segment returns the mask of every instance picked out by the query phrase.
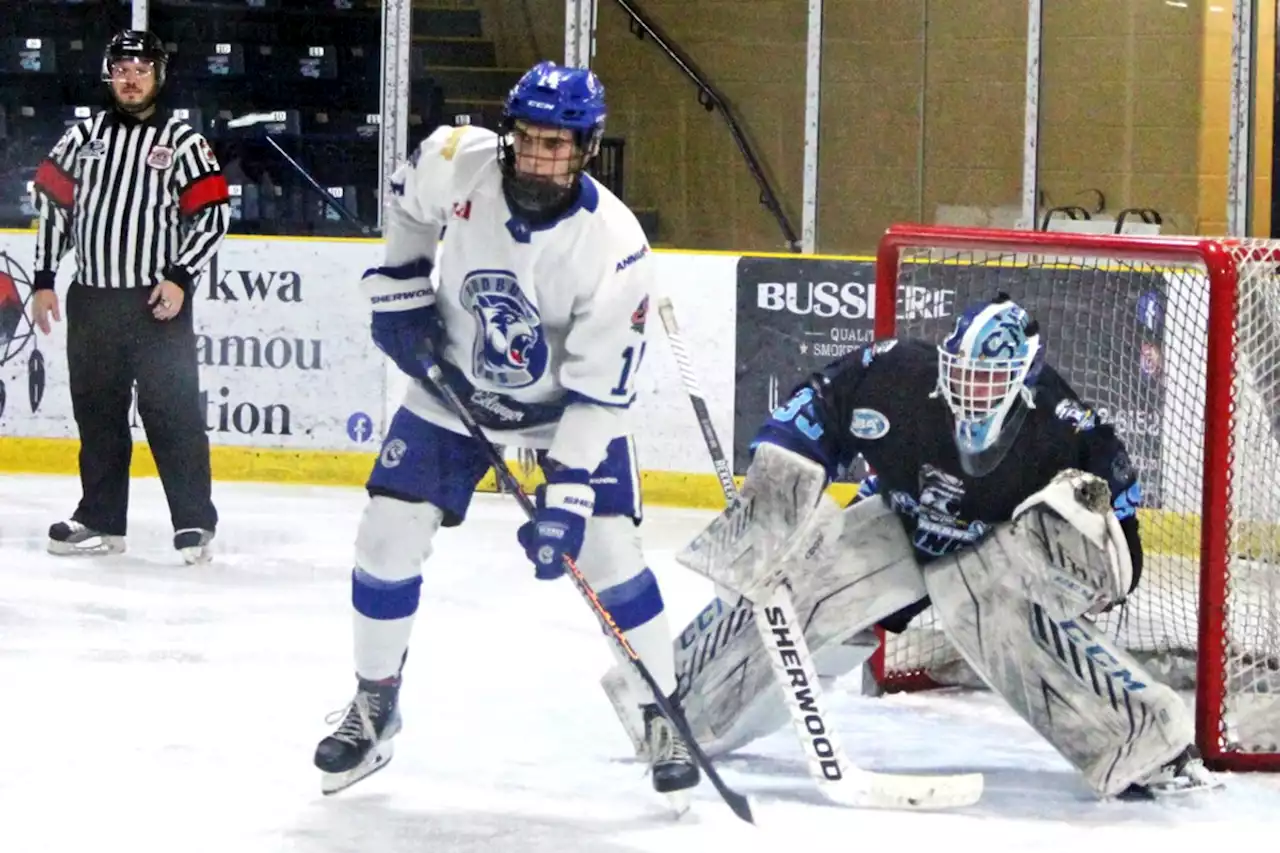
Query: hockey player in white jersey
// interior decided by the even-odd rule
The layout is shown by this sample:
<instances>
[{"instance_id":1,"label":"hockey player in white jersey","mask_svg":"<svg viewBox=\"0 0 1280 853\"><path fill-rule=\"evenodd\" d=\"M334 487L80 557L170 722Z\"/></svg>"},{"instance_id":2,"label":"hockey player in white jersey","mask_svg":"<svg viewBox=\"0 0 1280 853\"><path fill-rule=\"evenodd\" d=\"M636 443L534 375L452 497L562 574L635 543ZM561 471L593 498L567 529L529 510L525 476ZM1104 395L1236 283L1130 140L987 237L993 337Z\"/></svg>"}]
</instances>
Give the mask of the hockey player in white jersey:
<instances>
[{"instance_id":1,"label":"hockey player in white jersey","mask_svg":"<svg viewBox=\"0 0 1280 853\"><path fill-rule=\"evenodd\" d=\"M1091 617L1123 602L1140 580L1143 556L1136 511L1142 493L1124 445L1103 414L1084 402L1046 360L1038 327L1022 308L1004 296L966 311L940 346L920 340L882 341L851 352L808 379L758 431L741 503L729 509L676 558L679 562L747 595L787 582L819 676L837 677L858 667L876 648L875 626L898 632L931 603L947 638L973 669L1074 766L1099 796L1147 797L1215 785L1195 749L1192 718L1184 702L1092 624ZM751 605L715 600L682 632L675 645L681 698L694 735L711 754L733 749L788 723L769 659L751 623ZM861 454L875 473L853 504L842 510L824 492L825 487Z\"/></svg>"},{"instance_id":2,"label":"hockey player in white jersey","mask_svg":"<svg viewBox=\"0 0 1280 853\"><path fill-rule=\"evenodd\" d=\"M439 528L462 524L476 486L490 467L485 455L427 380L426 359L434 359L492 442L535 450L547 482L536 491L536 516L516 534L540 580L561 577L566 556L576 562L667 695L676 687L670 634L659 588L641 550L639 477L629 413L644 358L654 271L645 236L632 211L583 170L599 149L605 121L604 89L594 72L540 63L522 77L505 102L500 134L474 127L440 128L422 143L395 174L385 222L385 260L365 274L362 285L372 304L372 339L412 380L367 484L369 498L356 536L352 591L357 691L337 729L319 743L315 756L325 793L338 791L387 764L400 723L399 686L421 588L421 572ZM677 731L650 700L643 708L653 787L662 793L696 786L700 775Z\"/></svg>"}]
</instances>

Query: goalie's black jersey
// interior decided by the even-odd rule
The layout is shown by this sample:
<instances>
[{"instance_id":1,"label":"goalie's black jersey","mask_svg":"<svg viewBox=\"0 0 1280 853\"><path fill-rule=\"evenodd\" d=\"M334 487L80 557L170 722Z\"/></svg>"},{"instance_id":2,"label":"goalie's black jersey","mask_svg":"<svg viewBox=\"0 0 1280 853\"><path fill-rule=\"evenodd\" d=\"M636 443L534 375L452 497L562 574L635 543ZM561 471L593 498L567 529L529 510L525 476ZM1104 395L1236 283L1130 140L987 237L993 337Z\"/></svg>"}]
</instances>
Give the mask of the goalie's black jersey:
<instances>
[{"instance_id":1,"label":"goalie's black jersey","mask_svg":"<svg viewBox=\"0 0 1280 853\"><path fill-rule=\"evenodd\" d=\"M1059 372L1046 364L1034 386L1034 407L1028 410L1010 450L994 469L980 478L965 475L953 437L953 422L945 401L933 395L938 382L938 350L930 343L907 339L882 341L852 352L823 369L775 411L756 439L775 442L821 462L833 478L861 453L873 472L859 496L877 493L900 515L922 564L980 540L994 524L1010 520L1014 508L1067 467L1091 472L1109 482L1115 511L1124 528L1133 554L1135 585L1141 568L1141 550L1137 534L1136 508L1142 496L1125 447L1110 423L1077 395Z\"/></svg>"}]
</instances>

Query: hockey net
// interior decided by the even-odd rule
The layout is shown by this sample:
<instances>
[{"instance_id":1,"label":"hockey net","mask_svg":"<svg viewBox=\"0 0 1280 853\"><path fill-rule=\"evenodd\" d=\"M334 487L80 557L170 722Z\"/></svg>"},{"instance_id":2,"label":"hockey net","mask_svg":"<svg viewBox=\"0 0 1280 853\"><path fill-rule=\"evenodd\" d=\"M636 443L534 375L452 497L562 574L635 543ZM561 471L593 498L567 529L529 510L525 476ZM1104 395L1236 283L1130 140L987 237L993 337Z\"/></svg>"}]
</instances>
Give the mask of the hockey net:
<instances>
[{"instance_id":1,"label":"hockey net","mask_svg":"<svg viewBox=\"0 0 1280 853\"><path fill-rule=\"evenodd\" d=\"M1195 704L1199 746L1210 764L1221 769L1280 769L1280 241L1155 238L896 226L886 233L877 258L877 284L895 280L896 288L877 286L876 337L921 337L940 342L964 307L1006 291L1039 321L1048 359L1096 411L1104 410L1126 443L1144 490L1140 521L1146 562L1140 587L1122 607L1100 617L1096 623L1147 665L1154 676L1186 693ZM900 635L888 634L872 665L886 691L980 684L926 610Z\"/></svg>"}]
</instances>

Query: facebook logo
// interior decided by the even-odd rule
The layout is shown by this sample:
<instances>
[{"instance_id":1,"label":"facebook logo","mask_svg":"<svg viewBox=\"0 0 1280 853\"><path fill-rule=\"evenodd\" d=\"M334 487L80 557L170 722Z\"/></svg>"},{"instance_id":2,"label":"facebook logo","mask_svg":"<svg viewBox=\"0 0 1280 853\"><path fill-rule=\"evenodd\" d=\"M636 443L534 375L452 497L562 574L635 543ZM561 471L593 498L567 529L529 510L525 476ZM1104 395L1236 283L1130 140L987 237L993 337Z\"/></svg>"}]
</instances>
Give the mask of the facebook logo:
<instances>
[{"instance_id":1,"label":"facebook logo","mask_svg":"<svg viewBox=\"0 0 1280 853\"><path fill-rule=\"evenodd\" d=\"M352 441L359 443L365 443L373 438L373 426L372 419L366 414L362 412L354 412L347 421L347 434Z\"/></svg>"}]
</instances>

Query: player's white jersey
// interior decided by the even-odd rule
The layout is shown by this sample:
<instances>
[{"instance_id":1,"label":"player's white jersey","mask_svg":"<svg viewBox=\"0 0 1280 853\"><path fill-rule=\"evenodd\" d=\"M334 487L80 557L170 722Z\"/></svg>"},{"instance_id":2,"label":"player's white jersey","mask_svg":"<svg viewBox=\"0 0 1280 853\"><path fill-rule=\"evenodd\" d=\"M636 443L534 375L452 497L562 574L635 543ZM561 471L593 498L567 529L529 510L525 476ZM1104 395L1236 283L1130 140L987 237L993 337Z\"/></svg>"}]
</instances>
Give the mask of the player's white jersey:
<instances>
[{"instance_id":1,"label":"player's white jersey","mask_svg":"<svg viewBox=\"0 0 1280 853\"><path fill-rule=\"evenodd\" d=\"M393 178L394 196L386 218L387 257L380 275L367 276L364 283L376 310L408 309L435 302L447 331L442 355L475 389L458 389L473 407L494 416L484 423L495 442L548 448L557 426L544 416L564 404L574 407L580 425L584 406L593 409L590 441L602 457L607 440L630 431L624 414L636 397L636 377L644 357L653 262L645 236L633 213L608 190L584 174L579 201L568 213L546 227L533 226L512 214L503 194L496 134L476 127L442 127L425 140ZM441 401L415 381L410 386L403 405L419 416L457 432L466 432ZM415 262L432 254L441 228L446 229L436 260L433 295Z\"/></svg>"}]
</instances>

